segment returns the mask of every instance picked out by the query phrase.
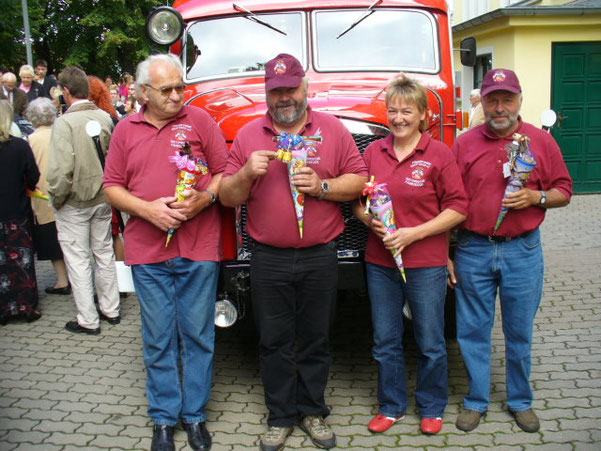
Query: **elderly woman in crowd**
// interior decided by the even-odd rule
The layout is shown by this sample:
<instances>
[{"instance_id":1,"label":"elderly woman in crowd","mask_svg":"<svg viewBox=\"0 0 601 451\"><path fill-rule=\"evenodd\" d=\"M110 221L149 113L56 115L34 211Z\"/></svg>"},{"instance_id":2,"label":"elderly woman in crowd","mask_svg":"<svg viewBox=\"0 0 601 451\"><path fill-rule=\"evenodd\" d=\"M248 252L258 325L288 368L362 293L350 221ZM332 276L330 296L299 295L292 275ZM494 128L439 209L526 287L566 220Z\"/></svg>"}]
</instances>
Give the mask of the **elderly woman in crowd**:
<instances>
[{"instance_id":1,"label":"elderly woman in crowd","mask_svg":"<svg viewBox=\"0 0 601 451\"><path fill-rule=\"evenodd\" d=\"M442 429L442 418L447 402L447 359L444 335L444 308L447 282L448 244L447 232L464 220L468 204L459 171L452 153L446 145L434 139L426 132L427 95L424 87L414 80L403 76L392 80L386 91L387 116L390 134L368 146L363 156L370 173L378 183L386 183L392 201L397 229L392 235L386 235L386 227L372 216L365 216L360 205L355 205L354 214L370 229L365 255L367 280L374 332L373 354L378 366L378 413L367 425L371 432L383 432L405 417L407 406L407 393L402 341L403 335L403 309L406 303L412 313L414 335L418 351L417 376L415 392L416 403L421 419L420 428L423 434L436 434ZM402 278L393 258L393 253L402 252L406 281Z\"/></svg>"},{"instance_id":2,"label":"elderly woman in crowd","mask_svg":"<svg viewBox=\"0 0 601 451\"><path fill-rule=\"evenodd\" d=\"M34 80L35 73L33 67L30 65L22 65L19 71L19 76L21 80L21 85L20 83L19 88L27 93L27 96L29 103L39 97L44 97L44 89L41 84Z\"/></svg>"},{"instance_id":3,"label":"elderly woman in crowd","mask_svg":"<svg viewBox=\"0 0 601 451\"><path fill-rule=\"evenodd\" d=\"M47 200L39 199L32 199L32 206L34 214L33 237L35 250L37 254L38 260L50 260L56 274L56 281L54 285L45 289L47 294L70 294L71 290L61 248L58 241L54 213ZM48 98L42 97L31 102L24 113L26 117L36 129L34 133L29 136L29 141L32 148L37 165L40 171L40 179L38 185L41 191L46 192L49 184L46 180L46 170L48 163L51 128L57 116L57 110Z\"/></svg>"},{"instance_id":4,"label":"elderly woman in crowd","mask_svg":"<svg viewBox=\"0 0 601 451\"><path fill-rule=\"evenodd\" d=\"M30 217L32 213L29 199L26 194L26 189L34 190L39 177L39 172L29 144L22 139L11 136L10 132L13 116L13 110L8 100L0 100L0 173L0 324L6 324L9 320L20 317L32 322L40 318L41 314L38 310L38 294L34 263L34 256Z\"/></svg>"}]
</instances>

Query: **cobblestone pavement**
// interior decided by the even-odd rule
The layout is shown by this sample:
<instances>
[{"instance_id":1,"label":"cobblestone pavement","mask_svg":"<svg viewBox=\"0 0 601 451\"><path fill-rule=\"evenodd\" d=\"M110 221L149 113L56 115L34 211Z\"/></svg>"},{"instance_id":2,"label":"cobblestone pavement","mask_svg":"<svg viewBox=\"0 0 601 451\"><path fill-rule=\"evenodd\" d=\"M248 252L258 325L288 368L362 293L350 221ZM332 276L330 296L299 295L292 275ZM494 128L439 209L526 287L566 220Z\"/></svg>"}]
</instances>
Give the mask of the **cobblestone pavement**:
<instances>
[{"instance_id":1,"label":"cobblestone pavement","mask_svg":"<svg viewBox=\"0 0 601 451\"><path fill-rule=\"evenodd\" d=\"M540 433L526 434L519 429L505 409L504 347L499 323L494 328L492 364L492 402L487 416L479 428L469 434L456 430L454 423L467 383L457 343L449 340L448 348L450 376L449 401L442 432L435 436L425 436L419 433L419 420L412 400L405 420L382 435L370 435L365 426L376 410L376 367L370 355L370 322L368 304L363 296L352 296L340 301L332 344L333 362L326 399L333 411L328 420L338 437L338 448L355 450L426 449L578 450L601 450L601 195L575 196L569 208L550 211L543 227L546 264L544 295L535 326L532 379L536 398L534 405L542 420ZM150 445L150 423L146 415L145 374L141 354L139 309L135 295L130 295L122 304L123 322L115 327L103 323L101 336L78 336L63 330L64 324L76 315L71 296L41 295L43 318L34 324L12 323L0 328L0 450L90 450L105 449L148 450ZM263 432L266 415L258 368L256 338L249 323L240 327L218 331L217 338L213 390L207 413L215 450L257 449L257 437ZM287 443L287 449L312 449L309 439L297 427ZM50 265L40 261L37 267L40 289L54 282ZM415 347L407 341L408 386L413 388L415 379ZM178 450L188 450L185 432L178 427L175 437Z\"/></svg>"}]
</instances>

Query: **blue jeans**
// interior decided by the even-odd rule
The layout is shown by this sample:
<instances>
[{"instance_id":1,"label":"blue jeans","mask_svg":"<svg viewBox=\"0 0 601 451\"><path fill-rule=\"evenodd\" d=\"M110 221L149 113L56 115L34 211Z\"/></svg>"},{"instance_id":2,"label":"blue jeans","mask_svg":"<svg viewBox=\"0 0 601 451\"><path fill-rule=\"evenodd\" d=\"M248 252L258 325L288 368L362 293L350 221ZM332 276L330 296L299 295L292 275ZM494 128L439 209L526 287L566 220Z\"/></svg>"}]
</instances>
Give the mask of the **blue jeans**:
<instances>
[{"instance_id":1,"label":"blue jeans","mask_svg":"<svg viewBox=\"0 0 601 451\"><path fill-rule=\"evenodd\" d=\"M155 424L174 426L181 415L184 423L203 422L205 418L203 410L209 400L212 372L212 363L214 347L214 307L219 266L217 262L196 262L178 257L159 263L132 266L132 274L141 309L143 353L147 374L148 413ZM182 373L181 384L177 358L181 359Z\"/></svg>"},{"instance_id":2,"label":"blue jeans","mask_svg":"<svg viewBox=\"0 0 601 451\"><path fill-rule=\"evenodd\" d=\"M403 283L399 269L367 263L366 269L374 332L373 356L378 365L378 391L379 413L384 416L397 417L405 414L407 407L407 392L402 340L403 336L403 322L402 313L403 307L406 301L412 313L414 334L418 350L417 379L415 393L416 402L421 418L441 418L447 403L447 387L448 379L446 346L444 338L444 310L447 272L445 267L405 268L407 283Z\"/></svg>"},{"instance_id":3,"label":"blue jeans","mask_svg":"<svg viewBox=\"0 0 601 451\"><path fill-rule=\"evenodd\" d=\"M464 399L464 408L484 413L489 406L491 337L495 313L495 304L498 292L501 306L503 333L505 338L506 356L505 362L506 374L507 406L512 412L530 409L533 397L529 381L531 362L530 351L534 318L541 300L544 266L539 230L537 229L524 237L519 237L507 242L493 243L486 238L464 231L459 233L455 257L457 284L457 336L469 380L469 392Z\"/></svg>"}]
</instances>

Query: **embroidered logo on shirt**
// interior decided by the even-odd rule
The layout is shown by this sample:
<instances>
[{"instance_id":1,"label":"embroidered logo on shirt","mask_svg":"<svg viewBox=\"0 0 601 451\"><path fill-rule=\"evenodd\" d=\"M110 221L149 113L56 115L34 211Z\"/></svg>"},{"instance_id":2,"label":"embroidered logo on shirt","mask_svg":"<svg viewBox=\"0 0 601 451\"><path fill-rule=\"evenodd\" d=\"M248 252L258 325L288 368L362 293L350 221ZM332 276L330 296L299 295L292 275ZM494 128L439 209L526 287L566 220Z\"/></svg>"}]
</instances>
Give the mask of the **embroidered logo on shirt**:
<instances>
[{"instance_id":1,"label":"embroidered logo on shirt","mask_svg":"<svg viewBox=\"0 0 601 451\"><path fill-rule=\"evenodd\" d=\"M423 178L424 174L424 168L422 167L418 167L411 173L411 177L416 180L419 180Z\"/></svg>"},{"instance_id":2,"label":"embroidered logo on shirt","mask_svg":"<svg viewBox=\"0 0 601 451\"><path fill-rule=\"evenodd\" d=\"M171 130L173 138L170 139L171 146L181 150L184 142L188 140L187 133L192 131L192 126L188 124L183 124L174 124L171 126Z\"/></svg>"},{"instance_id":3,"label":"embroidered logo on shirt","mask_svg":"<svg viewBox=\"0 0 601 451\"><path fill-rule=\"evenodd\" d=\"M420 187L425 184L425 174L427 169L431 167L432 163L427 161L421 160L417 160L412 162L410 166L412 170L410 177L406 177L405 183L411 186Z\"/></svg>"},{"instance_id":4,"label":"embroidered logo on shirt","mask_svg":"<svg viewBox=\"0 0 601 451\"><path fill-rule=\"evenodd\" d=\"M274 70L275 74L280 75L284 74L285 73L287 68L286 65L283 60L278 60L275 65L274 68Z\"/></svg>"}]
</instances>

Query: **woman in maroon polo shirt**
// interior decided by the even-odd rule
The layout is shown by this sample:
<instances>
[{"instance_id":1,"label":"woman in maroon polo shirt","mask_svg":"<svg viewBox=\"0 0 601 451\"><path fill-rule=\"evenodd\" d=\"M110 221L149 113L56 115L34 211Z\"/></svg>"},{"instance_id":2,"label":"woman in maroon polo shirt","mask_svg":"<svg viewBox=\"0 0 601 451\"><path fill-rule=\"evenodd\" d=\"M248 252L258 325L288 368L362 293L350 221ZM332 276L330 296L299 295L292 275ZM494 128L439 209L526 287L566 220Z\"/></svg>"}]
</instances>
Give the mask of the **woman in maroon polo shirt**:
<instances>
[{"instance_id":1,"label":"woman in maroon polo shirt","mask_svg":"<svg viewBox=\"0 0 601 451\"><path fill-rule=\"evenodd\" d=\"M385 235L386 227L371 216L365 216L360 205L356 205L355 214L370 230L365 254L367 278L374 331L373 355L378 364L378 390L379 412L369 423L368 429L373 432L384 432L394 423L403 419L407 409L407 396L402 342L403 332L402 310L406 302L412 313L414 334L418 350L418 363L415 396L421 419L420 430L426 434L437 434L442 426L442 416L447 403L447 360L444 336L444 309L447 273L447 232L466 218L467 201L459 171L450 149L424 132L426 125L427 95L424 86L402 75L392 80L386 92L387 115L390 133L386 138L374 142L365 150L364 157L370 175L375 176L376 183L386 183L392 199L397 231L389 237ZM406 277L405 283L395 264L391 251L402 252Z\"/></svg>"}]
</instances>

